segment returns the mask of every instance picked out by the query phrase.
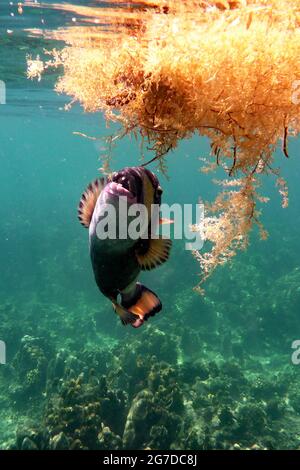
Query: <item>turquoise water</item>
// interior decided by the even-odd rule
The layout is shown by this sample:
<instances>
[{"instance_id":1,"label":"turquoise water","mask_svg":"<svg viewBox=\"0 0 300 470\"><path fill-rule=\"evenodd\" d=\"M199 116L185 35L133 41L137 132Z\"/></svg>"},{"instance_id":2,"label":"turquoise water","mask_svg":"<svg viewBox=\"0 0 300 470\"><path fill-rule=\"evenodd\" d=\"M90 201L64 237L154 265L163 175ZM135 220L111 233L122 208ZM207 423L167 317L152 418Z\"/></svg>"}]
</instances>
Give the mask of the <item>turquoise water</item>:
<instances>
[{"instance_id":1,"label":"turquoise water","mask_svg":"<svg viewBox=\"0 0 300 470\"><path fill-rule=\"evenodd\" d=\"M9 15L17 9L7 3L0 4L0 79L6 83L7 103L0 106L1 215L0 234L0 340L6 343L6 365L0 364L0 448L77 449L193 449L298 448L300 444L300 367L292 363L292 341L300 339L299 166L297 162L299 141L291 143L289 162L278 152L276 162L289 182L290 208L281 210L279 197L270 178L263 189L272 201L264 207L263 220L270 233L269 239L263 243L254 232L249 250L238 254L232 263L220 268L205 285L206 294L202 298L191 290L198 282L199 267L180 239L175 241L170 260L161 268L142 275L142 281L159 295L164 309L139 329L122 326L107 300L100 294L94 281L88 253L88 234L77 221L77 206L81 194L89 182L99 175L103 142L91 141L75 135L76 131L99 137L109 136L112 130L107 128L101 114L87 115L77 105L67 112L62 109L68 98L56 95L53 89L55 77L46 77L39 83L28 81L25 76L25 58L27 53L37 54L45 45L43 41L26 37L21 29L40 26L41 14L30 10L21 17ZM209 154L209 144L205 141L196 138L184 143L168 157L169 179L158 173L164 191L163 202L197 203L198 199L211 200L217 189L210 176L201 174L199 158ZM140 163L138 144L125 138L114 147L111 165L114 170ZM49 27L67 23L69 18L54 12L44 12Z\"/></svg>"}]
</instances>

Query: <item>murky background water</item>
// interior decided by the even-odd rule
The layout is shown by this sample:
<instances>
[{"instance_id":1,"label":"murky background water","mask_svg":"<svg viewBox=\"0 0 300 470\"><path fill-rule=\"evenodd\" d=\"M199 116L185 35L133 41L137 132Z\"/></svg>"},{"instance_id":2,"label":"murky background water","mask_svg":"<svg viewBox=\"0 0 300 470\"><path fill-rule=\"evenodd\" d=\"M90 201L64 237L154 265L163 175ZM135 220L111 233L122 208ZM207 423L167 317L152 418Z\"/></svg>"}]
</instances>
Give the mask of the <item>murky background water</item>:
<instances>
[{"instance_id":1,"label":"murky background water","mask_svg":"<svg viewBox=\"0 0 300 470\"><path fill-rule=\"evenodd\" d=\"M138 330L123 327L113 312L110 304L99 292L94 282L88 254L87 232L78 224L76 209L82 191L99 173L102 141L94 142L75 135L74 131L100 137L109 136L112 130L107 128L101 114L86 115L78 105L67 112L62 109L69 99L53 92L54 76L45 77L40 83L26 80L26 54L35 55L51 44L27 36L23 28L54 27L70 22L71 18L63 13L25 9L23 15L17 15L17 4L0 3L0 78L6 85L6 104L0 104L0 181L1 203L0 246L0 339L6 343L7 365L0 365L0 448L71 448L108 449L131 448L173 449L298 448L300 444L300 423L299 366L291 364L292 342L300 337L299 172L299 141L291 144L289 162L278 152L277 161L290 185L290 208L282 211L279 198L270 177L263 191L272 198L264 210L263 219L271 237L264 243L254 233L249 251L237 255L232 264L219 269L206 285L206 295L200 298L191 288L197 284L199 268L182 241L175 241L171 257L166 265L142 276L143 282L158 293L163 303L163 311ZM158 174L164 189L164 202L192 203L212 199L217 189L209 176L199 173L200 157L208 155L209 143L196 138L183 144L168 158L169 180ZM140 162L138 144L125 138L114 149L111 165L114 170Z\"/></svg>"}]
</instances>

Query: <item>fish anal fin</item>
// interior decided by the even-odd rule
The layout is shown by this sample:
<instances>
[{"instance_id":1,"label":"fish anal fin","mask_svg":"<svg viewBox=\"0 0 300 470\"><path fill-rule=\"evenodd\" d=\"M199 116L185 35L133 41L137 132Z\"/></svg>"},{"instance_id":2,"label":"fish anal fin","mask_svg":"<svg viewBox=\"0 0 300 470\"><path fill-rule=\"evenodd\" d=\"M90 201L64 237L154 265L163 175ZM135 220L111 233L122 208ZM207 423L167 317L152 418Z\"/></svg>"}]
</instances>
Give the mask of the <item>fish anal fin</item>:
<instances>
[{"instance_id":1,"label":"fish anal fin","mask_svg":"<svg viewBox=\"0 0 300 470\"><path fill-rule=\"evenodd\" d=\"M89 184L85 191L82 195L78 207L78 218L80 222L84 227L88 228L90 224L94 209L98 198L103 188L105 183L104 178L100 178Z\"/></svg>"},{"instance_id":2,"label":"fish anal fin","mask_svg":"<svg viewBox=\"0 0 300 470\"><path fill-rule=\"evenodd\" d=\"M153 269L167 261L169 257L172 245L172 241L170 239L160 236L159 238L146 240L143 244L138 247L136 251L136 256L139 264L142 270L149 270Z\"/></svg>"}]
</instances>

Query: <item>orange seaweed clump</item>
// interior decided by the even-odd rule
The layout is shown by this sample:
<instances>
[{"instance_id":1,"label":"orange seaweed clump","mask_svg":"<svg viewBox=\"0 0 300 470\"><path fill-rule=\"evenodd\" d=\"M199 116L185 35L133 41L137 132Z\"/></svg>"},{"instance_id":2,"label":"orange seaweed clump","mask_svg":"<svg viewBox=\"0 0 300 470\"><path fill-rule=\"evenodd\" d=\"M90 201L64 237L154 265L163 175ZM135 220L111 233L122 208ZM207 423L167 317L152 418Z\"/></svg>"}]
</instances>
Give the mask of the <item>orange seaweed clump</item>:
<instances>
[{"instance_id":1,"label":"orange seaweed clump","mask_svg":"<svg viewBox=\"0 0 300 470\"><path fill-rule=\"evenodd\" d=\"M283 158L288 157L288 139L300 132L300 101L297 96L297 86L300 82L300 4L298 0L202 0L158 0L151 1L114 2L114 7L91 8L71 5L52 6L65 9L79 16L87 25L45 33L51 37L65 41L66 47L60 52L55 50L52 58L44 63L44 68L63 66L63 72L56 85L57 91L70 95L74 101L79 101L87 112L103 111L108 121L117 121L123 126L123 133L138 133L150 143L158 161L163 167L165 155L176 148L179 141L198 134L209 138L211 143L211 162L223 168L226 179L237 179L238 190L225 187L211 208L206 220L206 237L212 244L212 250L207 254L195 253L205 277L217 266L233 256L237 249L247 246L249 232L254 223L260 226L262 237L266 235L259 223L257 187L261 173L275 173L272 168L275 148L281 143ZM28 77L40 76L42 65L29 58ZM284 206L288 203L286 183L281 179L277 179Z\"/></svg>"},{"instance_id":2,"label":"orange seaweed clump","mask_svg":"<svg viewBox=\"0 0 300 470\"><path fill-rule=\"evenodd\" d=\"M254 221L258 225L261 238L266 239L268 235L266 231L263 227L259 219L260 213L256 207L258 199L261 203L268 202L267 198L260 197L256 192L256 179L251 176L248 176L243 178L229 181L217 182L228 189L219 194L216 199L208 208L209 215L204 220L203 226L195 226L193 230L198 231L202 230L204 237L212 246L211 250L204 253L200 251L194 252L194 256L199 262L202 268L200 285L198 287L199 292L202 292L201 285L211 274L218 265L222 265L235 256L237 250L242 250L248 247L248 234Z\"/></svg>"}]
</instances>

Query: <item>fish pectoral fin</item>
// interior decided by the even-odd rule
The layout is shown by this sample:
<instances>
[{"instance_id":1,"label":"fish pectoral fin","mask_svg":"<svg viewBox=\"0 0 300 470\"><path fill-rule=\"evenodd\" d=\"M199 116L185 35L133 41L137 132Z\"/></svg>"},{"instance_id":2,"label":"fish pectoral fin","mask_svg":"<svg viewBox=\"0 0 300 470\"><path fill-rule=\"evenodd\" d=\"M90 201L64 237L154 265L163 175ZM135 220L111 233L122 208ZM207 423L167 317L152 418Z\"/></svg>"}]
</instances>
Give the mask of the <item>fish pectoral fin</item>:
<instances>
[{"instance_id":1,"label":"fish pectoral fin","mask_svg":"<svg viewBox=\"0 0 300 470\"><path fill-rule=\"evenodd\" d=\"M138 318L137 315L129 311L118 303L114 302L113 303L113 307L116 313L120 318L123 324L124 325L131 324L135 322Z\"/></svg>"},{"instance_id":2,"label":"fish pectoral fin","mask_svg":"<svg viewBox=\"0 0 300 470\"><path fill-rule=\"evenodd\" d=\"M142 270L149 270L153 269L167 261L169 257L172 245L172 241L169 239L161 236L157 239L153 239L141 240L140 244L136 250L136 256L139 264Z\"/></svg>"},{"instance_id":3,"label":"fish pectoral fin","mask_svg":"<svg viewBox=\"0 0 300 470\"><path fill-rule=\"evenodd\" d=\"M78 210L78 218L80 222L83 226L87 228L89 227L94 210L97 200L105 184L104 178L100 178L89 184L85 191L82 195L79 203Z\"/></svg>"}]
</instances>

